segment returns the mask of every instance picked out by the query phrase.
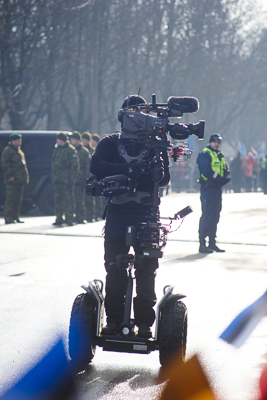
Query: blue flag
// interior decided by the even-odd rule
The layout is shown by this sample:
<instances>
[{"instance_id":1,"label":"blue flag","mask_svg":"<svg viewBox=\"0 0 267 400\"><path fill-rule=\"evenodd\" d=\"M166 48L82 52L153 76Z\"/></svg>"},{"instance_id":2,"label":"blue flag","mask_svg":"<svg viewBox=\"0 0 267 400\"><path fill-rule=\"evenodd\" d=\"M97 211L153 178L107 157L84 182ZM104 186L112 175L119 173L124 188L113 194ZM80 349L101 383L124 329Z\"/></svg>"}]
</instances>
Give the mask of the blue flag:
<instances>
[{"instance_id":1,"label":"blue flag","mask_svg":"<svg viewBox=\"0 0 267 400\"><path fill-rule=\"evenodd\" d=\"M220 338L238 348L243 344L259 322L263 317L267 315L267 290L262 296L239 314L226 329L221 335Z\"/></svg>"},{"instance_id":2,"label":"blue flag","mask_svg":"<svg viewBox=\"0 0 267 400\"><path fill-rule=\"evenodd\" d=\"M59 340L46 356L31 370L12 388L3 395L0 400L72 400L77 399L73 375L69 367L69 363L65 352L62 340Z\"/></svg>"}]
</instances>

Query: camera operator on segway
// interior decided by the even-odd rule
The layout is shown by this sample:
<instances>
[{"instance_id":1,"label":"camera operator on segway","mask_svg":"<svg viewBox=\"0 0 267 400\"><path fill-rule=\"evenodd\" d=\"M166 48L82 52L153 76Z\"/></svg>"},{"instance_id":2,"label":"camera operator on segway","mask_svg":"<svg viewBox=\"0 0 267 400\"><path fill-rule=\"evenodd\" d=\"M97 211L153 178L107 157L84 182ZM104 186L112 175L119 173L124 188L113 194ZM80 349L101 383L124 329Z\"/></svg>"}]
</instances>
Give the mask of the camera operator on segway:
<instances>
[{"instance_id":1,"label":"camera operator on segway","mask_svg":"<svg viewBox=\"0 0 267 400\"><path fill-rule=\"evenodd\" d=\"M123 174L134 180L134 189L126 193L113 196L108 198L105 231L105 252L106 286L105 307L107 319L107 324L102 330L102 334L116 334L123 320L124 306L127 284L127 259L130 246L126 246L126 228L148 220L152 212L153 202L153 175L142 171L142 161L153 159L155 151L151 145L145 142L138 143L122 128L120 132L107 136L100 141L91 160L91 171L99 180L109 176ZM158 266L158 258L150 257L144 258L140 243L137 239L134 246L135 254L136 297L134 299L134 311L135 323L138 327L138 336L148 338L152 336L151 328L155 319L155 313L153 308L156 303L155 284L155 277ZM159 187L164 187L168 185L170 179L169 164L167 150L163 149L160 153L160 162L158 168ZM123 101L121 109L131 110L137 105L147 103L143 97L136 95L130 95ZM158 205L160 200L158 194Z\"/></svg>"},{"instance_id":2,"label":"camera operator on segway","mask_svg":"<svg viewBox=\"0 0 267 400\"><path fill-rule=\"evenodd\" d=\"M71 314L69 332L69 352L71 359L82 367L86 365L93 359L97 345L107 351L111 351L146 354L158 349L161 366L176 352L181 360L185 360L187 331L187 307L181 300L186 295L173 292L174 286L168 285L163 288L163 295L154 311L156 302L155 285L155 277L159 259L163 256L162 249L167 245L167 234L179 228L185 216L193 211L189 205L171 217L161 217L159 211L159 187L164 187L169 183L170 177L168 156L175 162L187 160L193 152L184 140L193 135L203 140L205 120L194 124L170 123L169 118L181 118L184 113L197 112L199 104L197 98L169 96L166 103L156 103L156 94L152 94L152 103L147 103L139 94L126 97L118 114L121 130L102 139L99 143L92 157L90 168L92 175L87 179L86 194L93 196L103 196L107 198L105 240L106 296L103 296L103 282L97 278L82 287L86 292L78 295L74 301ZM180 220L179 225L173 230L172 223ZM104 306L108 323L104 326ZM136 296L133 300L133 285L135 281ZM128 254L131 246L134 250L134 254ZM155 320L155 327L153 335L151 329ZM133 304L134 318L131 318Z\"/></svg>"}]
</instances>

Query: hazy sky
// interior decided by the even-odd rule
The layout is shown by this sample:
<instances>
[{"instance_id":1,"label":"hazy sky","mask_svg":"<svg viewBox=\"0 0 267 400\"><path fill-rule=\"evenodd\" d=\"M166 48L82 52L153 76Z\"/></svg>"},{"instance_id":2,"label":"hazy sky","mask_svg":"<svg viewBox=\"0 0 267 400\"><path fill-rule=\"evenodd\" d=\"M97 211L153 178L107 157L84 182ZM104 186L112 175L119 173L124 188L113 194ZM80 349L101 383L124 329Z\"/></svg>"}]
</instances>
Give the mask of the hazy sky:
<instances>
[{"instance_id":1,"label":"hazy sky","mask_svg":"<svg viewBox=\"0 0 267 400\"><path fill-rule=\"evenodd\" d=\"M256 0L256 4L257 4L265 10L267 11L267 1L265 0Z\"/></svg>"}]
</instances>

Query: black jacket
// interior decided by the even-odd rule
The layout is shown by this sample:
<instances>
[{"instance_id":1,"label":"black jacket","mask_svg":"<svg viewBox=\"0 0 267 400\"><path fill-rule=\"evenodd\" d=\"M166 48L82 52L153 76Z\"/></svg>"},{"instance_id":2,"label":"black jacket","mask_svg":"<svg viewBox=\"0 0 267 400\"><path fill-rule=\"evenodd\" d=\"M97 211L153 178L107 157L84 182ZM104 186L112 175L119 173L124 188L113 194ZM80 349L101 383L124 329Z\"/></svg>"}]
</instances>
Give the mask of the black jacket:
<instances>
[{"instance_id":1,"label":"black jacket","mask_svg":"<svg viewBox=\"0 0 267 400\"><path fill-rule=\"evenodd\" d=\"M123 144L129 156L134 157L138 156L145 145L145 143L137 143L132 141L122 140L120 137L120 133L115 133L103 138L98 144L91 160L90 169L91 173L97 176L98 179L103 179L104 177L122 174L129 176L129 167L125 159L120 154L118 148L119 144ZM154 185L153 178L150 174L143 173L138 179L136 190L141 191L149 192L153 193L153 189ZM161 151L161 156L163 160L164 178L159 182L160 187L166 187L170 180L169 163L167 151L165 149ZM144 160L153 158L155 149L151 148L148 154L144 158Z\"/></svg>"}]
</instances>

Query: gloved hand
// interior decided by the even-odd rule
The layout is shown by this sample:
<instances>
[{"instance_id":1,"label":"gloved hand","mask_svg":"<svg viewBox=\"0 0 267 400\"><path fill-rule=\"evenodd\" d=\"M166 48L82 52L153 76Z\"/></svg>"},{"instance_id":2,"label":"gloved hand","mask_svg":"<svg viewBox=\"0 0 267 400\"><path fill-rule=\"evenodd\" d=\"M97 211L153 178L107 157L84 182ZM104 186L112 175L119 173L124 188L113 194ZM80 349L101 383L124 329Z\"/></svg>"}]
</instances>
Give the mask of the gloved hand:
<instances>
[{"instance_id":1,"label":"gloved hand","mask_svg":"<svg viewBox=\"0 0 267 400\"><path fill-rule=\"evenodd\" d=\"M73 186L74 182L70 180L69 180L67 184L68 188L70 188L70 190Z\"/></svg>"},{"instance_id":2,"label":"gloved hand","mask_svg":"<svg viewBox=\"0 0 267 400\"><path fill-rule=\"evenodd\" d=\"M141 166L139 162L138 164L138 160L133 160L128 163L128 174L126 174L130 177L137 179L140 177L141 173Z\"/></svg>"},{"instance_id":3,"label":"gloved hand","mask_svg":"<svg viewBox=\"0 0 267 400\"><path fill-rule=\"evenodd\" d=\"M156 181L161 182L164 177L164 163L162 159L161 159L155 164L154 168L154 172L153 176Z\"/></svg>"}]
</instances>

